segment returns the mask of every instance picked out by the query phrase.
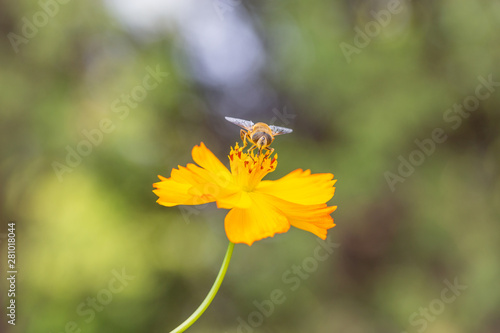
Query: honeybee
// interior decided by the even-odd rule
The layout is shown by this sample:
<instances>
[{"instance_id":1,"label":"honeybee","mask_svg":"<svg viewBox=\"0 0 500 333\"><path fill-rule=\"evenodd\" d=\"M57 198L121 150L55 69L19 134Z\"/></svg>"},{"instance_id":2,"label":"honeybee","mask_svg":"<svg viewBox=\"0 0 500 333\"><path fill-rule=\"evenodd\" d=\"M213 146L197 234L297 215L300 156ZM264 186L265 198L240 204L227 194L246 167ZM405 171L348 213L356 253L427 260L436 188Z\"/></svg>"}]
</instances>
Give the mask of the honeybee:
<instances>
[{"instance_id":1,"label":"honeybee","mask_svg":"<svg viewBox=\"0 0 500 333\"><path fill-rule=\"evenodd\" d=\"M240 131L240 135L243 142L243 148L247 147L247 139L253 145L248 149L248 153L252 152L256 147L261 155L262 150L267 150L271 153L275 150L269 147L274 140L274 136L278 135L291 133L293 130L288 128L271 125L268 125L262 122L259 122L255 124L251 121L229 117L225 117L226 120L242 128Z\"/></svg>"}]
</instances>

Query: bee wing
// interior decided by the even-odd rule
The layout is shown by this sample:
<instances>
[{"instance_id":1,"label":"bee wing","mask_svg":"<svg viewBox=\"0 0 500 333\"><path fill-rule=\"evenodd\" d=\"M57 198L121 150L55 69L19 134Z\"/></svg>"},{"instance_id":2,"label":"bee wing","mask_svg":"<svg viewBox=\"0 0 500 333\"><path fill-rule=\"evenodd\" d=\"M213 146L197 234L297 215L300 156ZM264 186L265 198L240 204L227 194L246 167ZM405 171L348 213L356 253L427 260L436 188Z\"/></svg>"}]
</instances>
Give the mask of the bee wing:
<instances>
[{"instance_id":1,"label":"bee wing","mask_svg":"<svg viewBox=\"0 0 500 333\"><path fill-rule=\"evenodd\" d=\"M277 135L286 134L293 132L293 130L288 128L271 125L269 126L273 133L273 135Z\"/></svg>"},{"instance_id":2,"label":"bee wing","mask_svg":"<svg viewBox=\"0 0 500 333\"><path fill-rule=\"evenodd\" d=\"M240 119L239 118L225 117L226 120L234 124L247 130L251 130L254 125L255 124L251 121Z\"/></svg>"}]
</instances>

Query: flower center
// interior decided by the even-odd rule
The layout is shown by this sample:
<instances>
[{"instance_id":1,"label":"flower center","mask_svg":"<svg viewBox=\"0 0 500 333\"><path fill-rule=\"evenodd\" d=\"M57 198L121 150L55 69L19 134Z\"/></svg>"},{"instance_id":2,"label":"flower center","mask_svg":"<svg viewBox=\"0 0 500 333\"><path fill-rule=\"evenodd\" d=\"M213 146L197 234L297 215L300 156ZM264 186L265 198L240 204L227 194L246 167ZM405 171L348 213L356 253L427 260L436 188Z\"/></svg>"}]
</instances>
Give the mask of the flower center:
<instances>
[{"instance_id":1,"label":"flower center","mask_svg":"<svg viewBox=\"0 0 500 333\"><path fill-rule=\"evenodd\" d=\"M238 143L236 143L235 148L232 147L229 155L231 171L233 177L234 183L244 191L251 192L257 186L264 176L276 169L277 163L277 154L272 155L272 154L268 152L256 155L252 152L248 153L243 152L244 147L239 147Z\"/></svg>"}]
</instances>

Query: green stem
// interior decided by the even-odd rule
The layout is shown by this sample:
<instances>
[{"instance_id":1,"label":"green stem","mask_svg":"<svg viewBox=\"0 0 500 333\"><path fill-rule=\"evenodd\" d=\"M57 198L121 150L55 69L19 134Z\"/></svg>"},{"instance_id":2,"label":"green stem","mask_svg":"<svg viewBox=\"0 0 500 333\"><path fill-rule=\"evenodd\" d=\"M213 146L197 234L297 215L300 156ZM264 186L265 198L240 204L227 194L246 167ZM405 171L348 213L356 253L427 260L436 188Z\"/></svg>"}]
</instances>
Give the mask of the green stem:
<instances>
[{"instance_id":1,"label":"green stem","mask_svg":"<svg viewBox=\"0 0 500 333\"><path fill-rule=\"evenodd\" d=\"M221 267L217 277L211 289L205 299L200 305L194 313L180 325L176 328L169 333L178 333L183 332L191 326L204 312L208 307L214 298L217 293L226 273L232 255L234 244L230 241Z\"/></svg>"}]
</instances>

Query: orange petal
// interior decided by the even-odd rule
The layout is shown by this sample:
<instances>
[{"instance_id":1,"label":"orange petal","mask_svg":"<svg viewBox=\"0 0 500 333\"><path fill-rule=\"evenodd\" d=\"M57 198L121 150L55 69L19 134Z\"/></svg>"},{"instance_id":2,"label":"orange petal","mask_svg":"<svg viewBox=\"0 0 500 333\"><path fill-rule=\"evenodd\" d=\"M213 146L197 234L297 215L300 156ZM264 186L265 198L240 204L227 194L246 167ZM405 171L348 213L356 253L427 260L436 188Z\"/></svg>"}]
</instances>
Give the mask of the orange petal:
<instances>
[{"instance_id":1,"label":"orange petal","mask_svg":"<svg viewBox=\"0 0 500 333\"><path fill-rule=\"evenodd\" d=\"M160 177L161 181L152 185L156 188L153 192L159 196L158 203L166 206L185 205L196 205L215 201L218 196L225 197L233 193L235 189L233 184L231 175L228 170L206 147L202 142L199 146L194 146L192 154L194 159L200 166L190 163L185 167L179 166L178 169L173 169L170 178Z\"/></svg>"},{"instance_id":2,"label":"orange petal","mask_svg":"<svg viewBox=\"0 0 500 333\"><path fill-rule=\"evenodd\" d=\"M210 173L214 181L220 183L227 184L232 178L230 172L218 158L201 142L199 146L194 146L192 150L192 156L194 161L201 167Z\"/></svg>"},{"instance_id":3,"label":"orange petal","mask_svg":"<svg viewBox=\"0 0 500 333\"><path fill-rule=\"evenodd\" d=\"M333 180L333 174L327 173L313 174L308 170L298 169L279 179L274 181L263 181L256 187L256 191L268 194L281 199L298 204L305 205L320 204L325 203L333 197L335 190L333 186L337 180Z\"/></svg>"},{"instance_id":4,"label":"orange petal","mask_svg":"<svg viewBox=\"0 0 500 333\"><path fill-rule=\"evenodd\" d=\"M336 206L330 207L325 204L302 205L280 199L266 194L262 194L267 202L281 211L286 217L290 224L295 227L312 233L323 239L326 239L327 230L335 226L333 219L330 215L337 208Z\"/></svg>"},{"instance_id":5,"label":"orange petal","mask_svg":"<svg viewBox=\"0 0 500 333\"><path fill-rule=\"evenodd\" d=\"M327 236L327 230L332 228L335 226L333 218L329 215L321 217L319 217L313 220L306 220L298 218L290 217L288 219L291 225L295 227L312 233L324 240Z\"/></svg>"},{"instance_id":6,"label":"orange petal","mask_svg":"<svg viewBox=\"0 0 500 333\"><path fill-rule=\"evenodd\" d=\"M245 243L251 246L254 241L273 236L277 233L283 233L289 230L290 225L285 216L264 200L261 196L250 193L249 196L252 203L250 207L245 209L239 208L234 208L226 215L225 222L225 228L228 239L234 243Z\"/></svg>"},{"instance_id":7,"label":"orange petal","mask_svg":"<svg viewBox=\"0 0 500 333\"><path fill-rule=\"evenodd\" d=\"M215 184L211 183L213 178L207 171L191 163L185 167L179 166L179 169L173 169L171 178L167 178L160 176L161 181L153 184L156 189L153 192L160 198L156 201L162 205L171 207L177 205L197 205L215 201L214 193L220 193L219 186Z\"/></svg>"},{"instance_id":8,"label":"orange petal","mask_svg":"<svg viewBox=\"0 0 500 333\"><path fill-rule=\"evenodd\" d=\"M242 191L236 191L224 196L218 196L216 200L218 208L230 209L235 208L241 208L245 209L251 207L253 203L248 192Z\"/></svg>"},{"instance_id":9,"label":"orange petal","mask_svg":"<svg viewBox=\"0 0 500 333\"><path fill-rule=\"evenodd\" d=\"M157 203L169 207L179 205L196 205L215 201L214 197L207 194L193 195L189 192L192 187L190 183L179 182L171 178L160 177L160 179L164 179L160 182L152 184L156 189L152 191L159 197Z\"/></svg>"}]
</instances>

